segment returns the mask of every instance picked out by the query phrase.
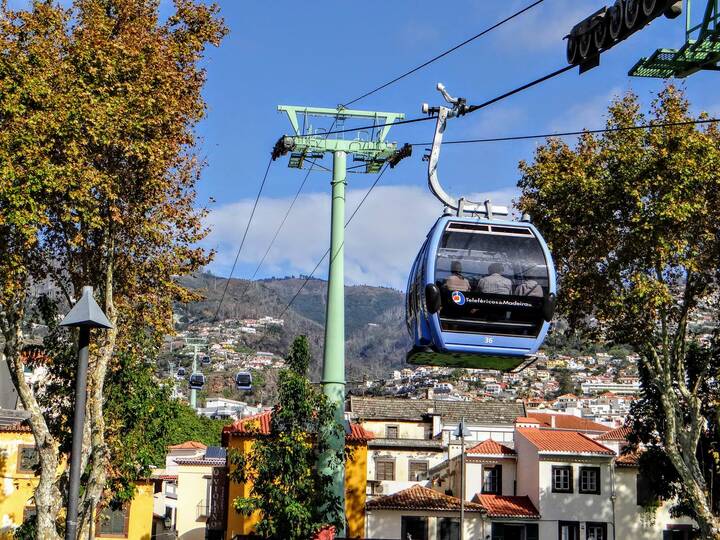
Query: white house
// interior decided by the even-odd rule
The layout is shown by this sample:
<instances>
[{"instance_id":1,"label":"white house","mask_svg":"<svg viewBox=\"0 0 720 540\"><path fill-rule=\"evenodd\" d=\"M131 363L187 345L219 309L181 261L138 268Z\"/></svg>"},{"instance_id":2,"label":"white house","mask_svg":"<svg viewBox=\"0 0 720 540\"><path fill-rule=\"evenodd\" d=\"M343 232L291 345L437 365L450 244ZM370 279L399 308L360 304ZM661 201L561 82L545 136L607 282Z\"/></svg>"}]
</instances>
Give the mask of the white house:
<instances>
[{"instance_id":1,"label":"white house","mask_svg":"<svg viewBox=\"0 0 720 540\"><path fill-rule=\"evenodd\" d=\"M464 472L459 454L430 468L428 487L412 486L388 496L375 497L367 503L368 538L405 538L408 531L414 540L458 540L460 523L456 510L462 497L468 510L465 515L465 538L488 540L688 540L694 537L694 523L687 518L672 518L668 512L669 505L649 505L636 456L624 454L628 428L601 431L593 429L599 425L589 422L587 434L566 428L554 428L535 418L521 417L516 420L512 441L506 444L489 438L466 449ZM465 491L460 490L463 473L465 480Z\"/></svg>"}]
</instances>

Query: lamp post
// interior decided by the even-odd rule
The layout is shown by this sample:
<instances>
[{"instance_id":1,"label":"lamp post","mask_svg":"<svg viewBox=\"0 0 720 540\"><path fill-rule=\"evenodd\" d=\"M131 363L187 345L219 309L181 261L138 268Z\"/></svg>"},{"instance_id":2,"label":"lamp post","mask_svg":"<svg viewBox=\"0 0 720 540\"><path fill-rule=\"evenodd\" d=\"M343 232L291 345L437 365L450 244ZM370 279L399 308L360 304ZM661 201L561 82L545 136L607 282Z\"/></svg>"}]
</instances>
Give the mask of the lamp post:
<instances>
[{"instance_id":1,"label":"lamp post","mask_svg":"<svg viewBox=\"0 0 720 540\"><path fill-rule=\"evenodd\" d=\"M87 388L87 379L90 333L90 328L112 328L112 325L96 302L93 296L93 290L91 286L85 286L82 290L82 296L59 325L71 328L79 327L78 352L78 362L75 386L75 403L73 423L70 474L65 540L75 540L77 528L79 490L81 473L80 469Z\"/></svg>"},{"instance_id":2,"label":"lamp post","mask_svg":"<svg viewBox=\"0 0 720 540\"><path fill-rule=\"evenodd\" d=\"M460 540L464 540L465 535L464 524L464 512L465 490L465 437L470 435L470 431L465 426L464 416L453 433L454 436L461 439L461 471L460 478L461 476L460 501Z\"/></svg>"}]
</instances>

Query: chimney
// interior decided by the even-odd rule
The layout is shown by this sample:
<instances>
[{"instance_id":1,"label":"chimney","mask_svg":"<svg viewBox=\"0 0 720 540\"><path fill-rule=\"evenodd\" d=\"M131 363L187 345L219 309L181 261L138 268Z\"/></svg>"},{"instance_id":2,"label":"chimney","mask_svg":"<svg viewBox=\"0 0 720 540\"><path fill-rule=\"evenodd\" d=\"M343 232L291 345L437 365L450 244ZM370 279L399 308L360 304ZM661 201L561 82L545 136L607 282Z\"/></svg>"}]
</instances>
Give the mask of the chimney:
<instances>
[{"instance_id":1,"label":"chimney","mask_svg":"<svg viewBox=\"0 0 720 540\"><path fill-rule=\"evenodd\" d=\"M551 419L551 427L554 428L556 427L556 415L552 414L550 415Z\"/></svg>"},{"instance_id":2,"label":"chimney","mask_svg":"<svg viewBox=\"0 0 720 540\"><path fill-rule=\"evenodd\" d=\"M435 399L434 398L434 389L432 388L427 388L426 391L426 399L431 400Z\"/></svg>"}]
</instances>

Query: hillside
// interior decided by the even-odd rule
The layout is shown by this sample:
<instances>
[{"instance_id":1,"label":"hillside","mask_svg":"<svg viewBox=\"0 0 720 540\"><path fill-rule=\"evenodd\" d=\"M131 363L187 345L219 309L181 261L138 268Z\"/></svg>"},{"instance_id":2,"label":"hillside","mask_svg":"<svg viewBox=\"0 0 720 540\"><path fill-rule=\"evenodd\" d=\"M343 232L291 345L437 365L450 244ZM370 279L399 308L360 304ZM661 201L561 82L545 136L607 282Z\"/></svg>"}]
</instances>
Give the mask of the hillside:
<instances>
[{"instance_id":1,"label":"hillside","mask_svg":"<svg viewBox=\"0 0 720 540\"><path fill-rule=\"evenodd\" d=\"M345 287L346 321L346 360L348 379L355 380L368 376L387 376L391 370L403 367L405 353L410 345L404 322L404 294L394 289L362 285ZM326 304L326 280L311 279L291 307L282 317L285 321L285 327L260 335L249 335L244 338L248 347L284 354L296 334L308 335L313 351L312 377L319 380ZM218 316L219 320L226 319L256 318L267 315L278 317L304 281L298 277L252 281L232 279ZM201 293L205 300L191 304L177 306L176 310L182 325L211 321L226 283L224 279L206 273L182 280L185 285Z\"/></svg>"}]
</instances>

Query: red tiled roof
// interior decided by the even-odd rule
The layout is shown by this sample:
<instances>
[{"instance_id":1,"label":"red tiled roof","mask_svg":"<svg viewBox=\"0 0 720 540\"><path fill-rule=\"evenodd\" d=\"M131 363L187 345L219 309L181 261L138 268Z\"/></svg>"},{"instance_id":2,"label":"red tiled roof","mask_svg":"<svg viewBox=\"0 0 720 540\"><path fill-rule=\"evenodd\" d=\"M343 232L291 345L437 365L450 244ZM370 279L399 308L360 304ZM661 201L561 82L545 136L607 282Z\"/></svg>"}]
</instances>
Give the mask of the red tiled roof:
<instances>
[{"instance_id":1,"label":"red tiled roof","mask_svg":"<svg viewBox=\"0 0 720 540\"><path fill-rule=\"evenodd\" d=\"M541 413L532 411L528 411L528 416L539 421L542 427L551 427L555 429L566 429L576 431L605 432L610 430L611 428L593 421L567 414L559 414ZM555 426L551 425L553 417L555 420Z\"/></svg>"},{"instance_id":2,"label":"red tiled roof","mask_svg":"<svg viewBox=\"0 0 720 540\"><path fill-rule=\"evenodd\" d=\"M206 449L207 447L206 445L200 442L194 441L187 441L177 445L168 446L168 450L187 449Z\"/></svg>"},{"instance_id":3,"label":"red tiled roof","mask_svg":"<svg viewBox=\"0 0 720 540\"><path fill-rule=\"evenodd\" d=\"M541 452L552 453L612 455L616 455L613 451L583 434L578 432L558 430L527 428L517 428L516 431L522 435Z\"/></svg>"},{"instance_id":4,"label":"red tiled roof","mask_svg":"<svg viewBox=\"0 0 720 540\"><path fill-rule=\"evenodd\" d=\"M223 438L227 435L270 435L270 423L273 411L269 410L258 414L237 420L234 423L223 428ZM373 434L357 423L350 423L350 433L346 434L346 441L351 442L364 442L374 439Z\"/></svg>"},{"instance_id":5,"label":"red tiled roof","mask_svg":"<svg viewBox=\"0 0 720 540\"><path fill-rule=\"evenodd\" d=\"M478 503L485 508L489 517L494 518L526 518L539 519L540 515L530 499L526 496L505 496L485 494L477 494L472 501Z\"/></svg>"},{"instance_id":6,"label":"red tiled roof","mask_svg":"<svg viewBox=\"0 0 720 540\"><path fill-rule=\"evenodd\" d=\"M391 495L383 496L371 500L366 503L366 510L406 510L429 511L460 511L460 499L440 493L431 489L419 485L415 485L411 487ZM471 502L465 502L465 512L479 512L483 509L480 504Z\"/></svg>"},{"instance_id":7,"label":"red tiled roof","mask_svg":"<svg viewBox=\"0 0 720 540\"><path fill-rule=\"evenodd\" d=\"M467 450L467 454L476 454L498 456L498 455L515 456L516 452L512 449L508 447L490 439L481 442Z\"/></svg>"},{"instance_id":8,"label":"red tiled roof","mask_svg":"<svg viewBox=\"0 0 720 540\"><path fill-rule=\"evenodd\" d=\"M528 417L518 417L515 419L515 423L525 423L540 424L540 421L534 418Z\"/></svg>"},{"instance_id":9,"label":"red tiled roof","mask_svg":"<svg viewBox=\"0 0 720 540\"><path fill-rule=\"evenodd\" d=\"M22 423L17 423L10 425L0 425L0 432L24 433L31 433L32 431L30 427L26 424Z\"/></svg>"},{"instance_id":10,"label":"red tiled roof","mask_svg":"<svg viewBox=\"0 0 720 540\"><path fill-rule=\"evenodd\" d=\"M620 467L639 467L639 452L631 452L626 454L620 454L615 461L616 465Z\"/></svg>"},{"instance_id":11,"label":"red tiled roof","mask_svg":"<svg viewBox=\"0 0 720 540\"><path fill-rule=\"evenodd\" d=\"M248 434L257 435L255 434L268 435L270 432L270 422L272 411L268 410L258 414L239 419L230 425L223 427L223 434L228 433L228 434L239 435Z\"/></svg>"},{"instance_id":12,"label":"red tiled roof","mask_svg":"<svg viewBox=\"0 0 720 540\"><path fill-rule=\"evenodd\" d=\"M350 433L346 435L346 441L353 442L366 442L373 439L374 435L359 424L354 423L350 423Z\"/></svg>"},{"instance_id":13,"label":"red tiled roof","mask_svg":"<svg viewBox=\"0 0 720 540\"><path fill-rule=\"evenodd\" d=\"M628 426L621 426L623 427L616 428L606 432L597 437L596 440L601 441L623 441L627 440L627 436L631 433L631 428Z\"/></svg>"}]
</instances>

